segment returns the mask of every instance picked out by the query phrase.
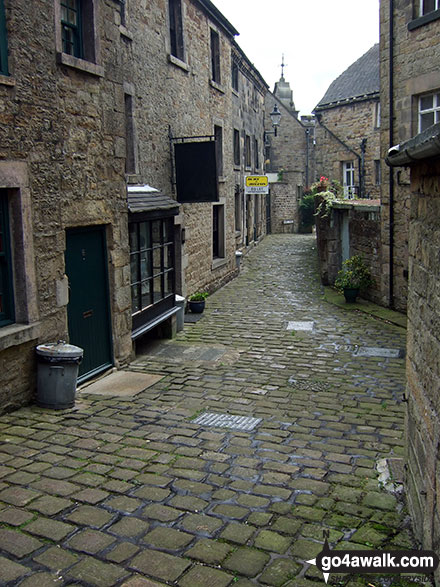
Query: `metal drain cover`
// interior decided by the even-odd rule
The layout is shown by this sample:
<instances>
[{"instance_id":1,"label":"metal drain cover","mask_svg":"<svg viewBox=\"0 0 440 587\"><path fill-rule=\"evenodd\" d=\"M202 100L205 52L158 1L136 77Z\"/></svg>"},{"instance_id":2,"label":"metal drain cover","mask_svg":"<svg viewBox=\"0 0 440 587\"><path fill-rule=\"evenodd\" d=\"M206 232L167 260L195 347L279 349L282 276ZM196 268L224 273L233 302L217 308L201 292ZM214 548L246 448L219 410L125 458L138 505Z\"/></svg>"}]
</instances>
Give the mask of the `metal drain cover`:
<instances>
[{"instance_id":1,"label":"metal drain cover","mask_svg":"<svg viewBox=\"0 0 440 587\"><path fill-rule=\"evenodd\" d=\"M202 426L208 426L234 429L246 431L251 431L261 422L261 418L246 417L226 414L219 414L206 412L198 416L193 422Z\"/></svg>"},{"instance_id":2,"label":"metal drain cover","mask_svg":"<svg viewBox=\"0 0 440 587\"><path fill-rule=\"evenodd\" d=\"M294 330L295 331L305 331L312 332L314 327L314 322L312 321L288 321L286 330L290 331Z\"/></svg>"},{"instance_id":3,"label":"metal drain cover","mask_svg":"<svg viewBox=\"0 0 440 587\"><path fill-rule=\"evenodd\" d=\"M371 357L394 358L404 358L406 352L402 349L397 349L378 347L360 347L353 353L355 356L366 357Z\"/></svg>"}]
</instances>

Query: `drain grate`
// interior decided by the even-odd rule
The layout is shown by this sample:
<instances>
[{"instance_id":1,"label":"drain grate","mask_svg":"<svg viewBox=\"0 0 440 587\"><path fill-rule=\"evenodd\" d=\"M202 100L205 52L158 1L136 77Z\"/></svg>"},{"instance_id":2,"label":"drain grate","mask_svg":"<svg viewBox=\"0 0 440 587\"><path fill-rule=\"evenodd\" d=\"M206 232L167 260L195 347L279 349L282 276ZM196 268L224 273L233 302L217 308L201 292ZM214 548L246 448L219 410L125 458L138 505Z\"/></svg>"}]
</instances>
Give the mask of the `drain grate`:
<instances>
[{"instance_id":1,"label":"drain grate","mask_svg":"<svg viewBox=\"0 0 440 587\"><path fill-rule=\"evenodd\" d=\"M314 322L312 321L289 321L287 324L286 330L290 331L294 330L295 331L301 331L312 332L314 327Z\"/></svg>"},{"instance_id":2,"label":"drain grate","mask_svg":"<svg viewBox=\"0 0 440 587\"><path fill-rule=\"evenodd\" d=\"M371 357L394 358L404 358L406 352L402 349L398 349L379 347L360 347L353 353L355 356L366 357Z\"/></svg>"},{"instance_id":3,"label":"drain grate","mask_svg":"<svg viewBox=\"0 0 440 587\"><path fill-rule=\"evenodd\" d=\"M201 426L228 428L246 431L251 431L261 422L261 418L257 418L224 414L211 413L207 412L200 415L192 422Z\"/></svg>"}]
</instances>

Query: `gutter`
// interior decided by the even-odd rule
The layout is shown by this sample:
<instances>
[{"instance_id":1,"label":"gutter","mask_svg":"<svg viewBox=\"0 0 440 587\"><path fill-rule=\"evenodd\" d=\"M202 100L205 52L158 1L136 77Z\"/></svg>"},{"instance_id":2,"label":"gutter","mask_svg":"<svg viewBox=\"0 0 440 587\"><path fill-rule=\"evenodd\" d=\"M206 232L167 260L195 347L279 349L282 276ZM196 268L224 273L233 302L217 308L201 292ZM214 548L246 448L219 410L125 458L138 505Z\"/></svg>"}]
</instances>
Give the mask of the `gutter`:
<instances>
[{"instance_id":1,"label":"gutter","mask_svg":"<svg viewBox=\"0 0 440 587\"><path fill-rule=\"evenodd\" d=\"M411 139L401 144L396 145L390 148L387 156L385 160L390 167L410 166L416 162L440 156L440 123L437 123Z\"/></svg>"},{"instance_id":2,"label":"gutter","mask_svg":"<svg viewBox=\"0 0 440 587\"><path fill-rule=\"evenodd\" d=\"M394 0L390 0L389 41L389 146L391 150L394 143ZM389 179L389 301L389 306L392 310L394 306L394 175L393 170L390 170Z\"/></svg>"}]
</instances>

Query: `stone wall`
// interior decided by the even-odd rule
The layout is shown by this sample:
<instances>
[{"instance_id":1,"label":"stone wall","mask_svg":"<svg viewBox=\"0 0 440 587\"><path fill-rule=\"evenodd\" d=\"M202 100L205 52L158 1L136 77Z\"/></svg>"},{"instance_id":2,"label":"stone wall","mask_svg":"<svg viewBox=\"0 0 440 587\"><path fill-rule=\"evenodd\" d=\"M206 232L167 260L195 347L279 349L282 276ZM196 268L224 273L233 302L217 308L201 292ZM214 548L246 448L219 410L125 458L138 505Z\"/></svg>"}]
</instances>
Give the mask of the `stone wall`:
<instances>
[{"instance_id":1,"label":"stone wall","mask_svg":"<svg viewBox=\"0 0 440 587\"><path fill-rule=\"evenodd\" d=\"M362 297L380 304L381 298L380 286L381 282L381 268L380 209L379 205L373 205L351 204L347 202L343 204L335 204L330 213L326 216L321 215L317 216L316 227L319 263L321 280L324 285L333 285L338 272L342 268L342 263L346 258L360 254L371 271L375 284L362 293Z\"/></svg>"},{"instance_id":2,"label":"stone wall","mask_svg":"<svg viewBox=\"0 0 440 587\"><path fill-rule=\"evenodd\" d=\"M366 139L365 161L364 165L365 171L365 197L375 199L379 197L380 189L375 172L375 161L380 161L380 130L377 126L376 111L379 97L375 98L324 109L319 109L315 131L316 141L316 172L318 177L325 176L338 181L343 185L343 162L353 161L355 168L355 184L359 187L359 159L361 155L361 142ZM337 136L346 146L336 139L333 135Z\"/></svg>"},{"instance_id":3,"label":"stone wall","mask_svg":"<svg viewBox=\"0 0 440 587\"><path fill-rule=\"evenodd\" d=\"M440 192L439 188L440 162L440 158L412 166L411 174L411 213L409 239L408 341L407 348L407 409L406 450L407 463L406 492L416 534L424 548L438 552L440 545L440 449L438 440L440 435L440 371L439 367L440 345L440 315L439 311L440 273L438 262L440 247ZM440 584L440 570L436 571L436 584Z\"/></svg>"},{"instance_id":4,"label":"stone wall","mask_svg":"<svg viewBox=\"0 0 440 587\"><path fill-rule=\"evenodd\" d=\"M267 135L266 146L266 172L277 177L279 181L271 184L271 229L273 233L292 232L292 225L284 222L293 220L294 231L298 232L299 221L298 208L298 200L306 186L306 171L307 165L311 173L314 167L313 160L313 140L309 140L309 146L307 147L306 128L282 102L269 92L266 97L265 112L267 132L273 131L270 115L276 104L281 112L281 118L276 137L272 134Z\"/></svg>"},{"instance_id":5,"label":"stone wall","mask_svg":"<svg viewBox=\"0 0 440 587\"><path fill-rule=\"evenodd\" d=\"M275 182L270 184L271 200L271 230L273 234L282 233L293 233L298 232L299 228L298 194L297 192L298 188L294 181L290 183L289 178L286 181ZM290 174L286 174L287 179Z\"/></svg>"}]
</instances>

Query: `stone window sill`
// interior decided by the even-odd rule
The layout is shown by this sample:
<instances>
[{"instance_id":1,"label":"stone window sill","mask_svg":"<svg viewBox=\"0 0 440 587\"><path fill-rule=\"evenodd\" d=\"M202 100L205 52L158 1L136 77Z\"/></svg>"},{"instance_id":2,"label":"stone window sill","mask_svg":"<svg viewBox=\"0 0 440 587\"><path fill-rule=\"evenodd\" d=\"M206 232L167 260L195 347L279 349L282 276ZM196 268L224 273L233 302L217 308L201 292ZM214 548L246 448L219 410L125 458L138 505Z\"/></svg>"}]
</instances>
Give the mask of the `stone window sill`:
<instances>
[{"instance_id":1,"label":"stone window sill","mask_svg":"<svg viewBox=\"0 0 440 587\"><path fill-rule=\"evenodd\" d=\"M0 328L0 352L11 347L20 345L33 340L37 340L40 334L40 322L27 325L23 324L14 324Z\"/></svg>"},{"instance_id":2,"label":"stone window sill","mask_svg":"<svg viewBox=\"0 0 440 587\"><path fill-rule=\"evenodd\" d=\"M120 34L125 38L131 41L133 40L133 35L124 25L120 25L119 28Z\"/></svg>"},{"instance_id":3,"label":"stone window sill","mask_svg":"<svg viewBox=\"0 0 440 587\"><path fill-rule=\"evenodd\" d=\"M3 85L12 87L16 85L16 83L15 78L9 76L3 75L0 74L0 85Z\"/></svg>"},{"instance_id":4,"label":"stone window sill","mask_svg":"<svg viewBox=\"0 0 440 587\"><path fill-rule=\"evenodd\" d=\"M213 80L210 80L210 85L215 89L221 93L225 94L225 90L223 86Z\"/></svg>"},{"instance_id":5,"label":"stone window sill","mask_svg":"<svg viewBox=\"0 0 440 587\"><path fill-rule=\"evenodd\" d=\"M57 61L58 63L81 71L99 77L104 77L104 69L103 67L92 62L77 58L73 56L63 53L57 53Z\"/></svg>"},{"instance_id":6,"label":"stone window sill","mask_svg":"<svg viewBox=\"0 0 440 587\"><path fill-rule=\"evenodd\" d=\"M212 270L225 266L227 263L227 259L225 258L214 258L212 264Z\"/></svg>"},{"instance_id":7,"label":"stone window sill","mask_svg":"<svg viewBox=\"0 0 440 587\"><path fill-rule=\"evenodd\" d=\"M169 62L179 68L187 72L189 72L190 69L187 63L183 61L171 54L169 54L168 57Z\"/></svg>"},{"instance_id":8,"label":"stone window sill","mask_svg":"<svg viewBox=\"0 0 440 587\"><path fill-rule=\"evenodd\" d=\"M440 9L428 13L409 22L408 25L408 30L411 31L416 29L427 24L436 20L440 19Z\"/></svg>"}]
</instances>

